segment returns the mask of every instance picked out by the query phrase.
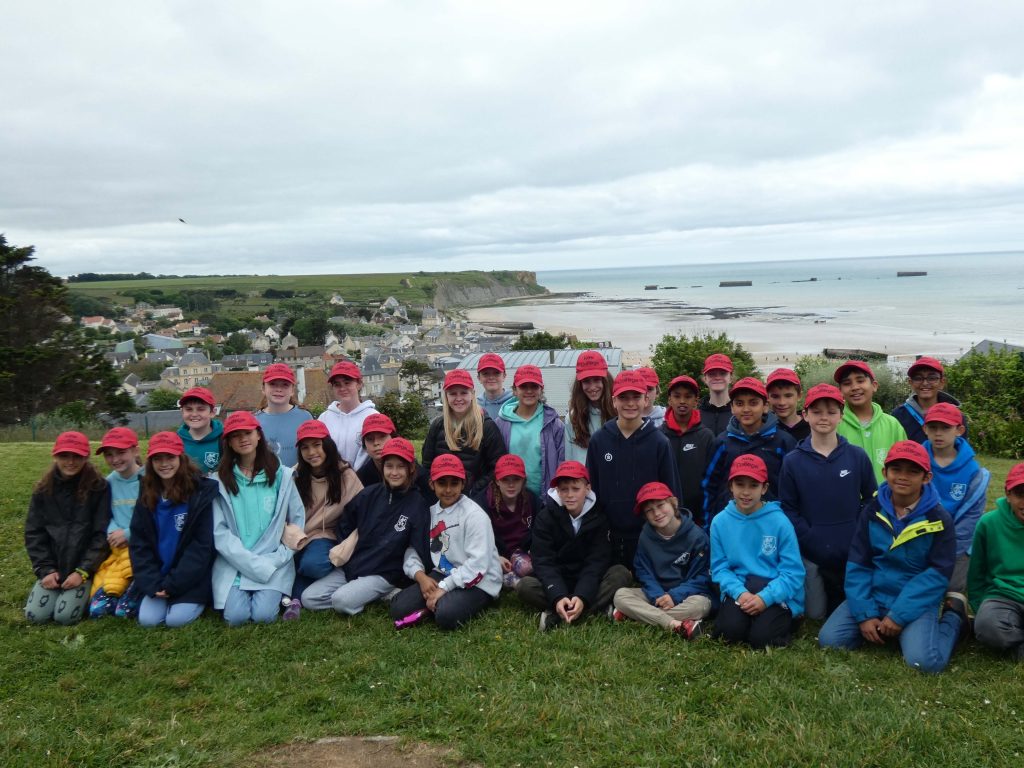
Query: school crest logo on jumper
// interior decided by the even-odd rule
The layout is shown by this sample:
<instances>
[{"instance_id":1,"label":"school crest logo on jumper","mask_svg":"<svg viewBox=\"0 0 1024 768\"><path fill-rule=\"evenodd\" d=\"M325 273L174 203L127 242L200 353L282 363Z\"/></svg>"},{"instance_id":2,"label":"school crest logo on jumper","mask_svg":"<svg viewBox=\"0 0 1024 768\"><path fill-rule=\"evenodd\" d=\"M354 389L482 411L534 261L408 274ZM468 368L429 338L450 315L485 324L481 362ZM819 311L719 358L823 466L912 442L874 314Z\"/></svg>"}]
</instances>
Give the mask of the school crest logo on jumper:
<instances>
[{"instance_id":1,"label":"school crest logo on jumper","mask_svg":"<svg viewBox=\"0 0 1024 768\"><path fill-rule=\"evenodd\" d=\"M204 463L207 468L212 469L216 468L219 462L219 453L215 452L206 452L204 455Z\"/></svg>"},{"instance_id":2,"label":"school crest logo on jumper","mask_svg":"<svg viewBox=\"0 0 1024 768\"><path fill-rule=\"evenodd\" d=\"M604 456L604 460L607 462L611 462L613 459L613 455L609 452L607 452Z\"/></svg>"},{"instance_id":3,"label":"school crest logo on jumper","mask_svg":"<svg viewBox=\"0 0 1024 768\"><path fill-rule=\"evenodd\" d=\"M409 516L401 515L394 525L394 530L397 532L401 532L405 530Z\"/></svg>"},{"instance_id":4,"label":"school crest logo on jumper","mask_svg":"<svg viewBox=\"0 0 1024 768\"><path fill-rule=\"evenodd\" d=\"M950 497L956 501L960 501L966 496L967 485L964 483L952 483L950 490Z\"/></svg>"},{"instance_id":5,"label":"school crest logo on jumper","mask_svg":"<svg viewBox=\"0 0 1024 768\"><path fill-rule=\"evenodd\" d=\"M773 555L777 550L777 537L766 535L762 537L761 553L767 556Z\"/></svg>"},{"instance_id":6,"label":"school crest logo on jumper","mask_svg":"<svg viewBox=\"0 0 1024 768\"><path fill-rule=\"evenodd\" d=\"M182 531L187 517L187 512L183 512L175 515L174 520L175 529L178 533Z\"/></svg>"}]
</instances>

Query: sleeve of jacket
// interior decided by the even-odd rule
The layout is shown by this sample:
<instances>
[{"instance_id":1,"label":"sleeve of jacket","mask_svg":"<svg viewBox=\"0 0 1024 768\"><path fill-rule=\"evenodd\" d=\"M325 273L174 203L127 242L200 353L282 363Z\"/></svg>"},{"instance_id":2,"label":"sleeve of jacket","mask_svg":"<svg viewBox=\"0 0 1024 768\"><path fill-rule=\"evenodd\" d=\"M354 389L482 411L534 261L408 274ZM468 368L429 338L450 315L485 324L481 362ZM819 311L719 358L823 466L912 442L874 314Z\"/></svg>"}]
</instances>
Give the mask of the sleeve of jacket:
<instances>
[{"instance_id":1,"label":"sleeve of jacket","mask_svg":"<svg viewBox=\"0 0 1024 768\"><path fill-rule=\"evenodd\" d=\"M107 538L107 530L111 517L111 492L109 484L105 482L103 490L89 495L86 503L91 505L90 511L92 523L89 542L78 566L93 575L110 553L110 547Z\"/></svg>"},{"instance_id":2,"label":"sleeve of jacket","mask_svg":"<svg viewBox=\"0 0 1024 768\"><path fill-rule=\"evenodd\" d=\"M637 547L634 559L634 569L636 580L639 582L645 596L652 603L666 593L655 573L653 564L642 542Z\"/></svg>"},{"instance_id":3,"label":"sleeve of jacket","mask_svg":"<svg viewBox=\"0 0 1024 768\"><path fill-rule=\"evenodd\" d=\"M991 586L990 566L988 562L987 541L987 525L979 524L976 529L971 548L971 556L969 564L967 582L968 597L972 610L976 613Z\"/></svg>"},{"instance_id":4,"label":"sleeve of jacket","mask_svg":"<svg viewBox=\"0 0 1024 768\"><path fill-rule=\"evenodd\" d=\"M870 540L870 525L875 513L874 502L868 502L862 509L851 542L847 564L844 587L852 616L859 623L871 618L881 618L881 612L877 603L872 594L872 588L874 569Z\"/></svg>"},{"instance_id":5,"label":"sleeve of jacket","mask_svg":"<svg viewBox=\"0 0 1024 768\"><path fill-rule=\"evenodd\" d=\"M658 473L659 479L667 485L673 492L677 499L684 499L684 494L676 460L669 441L662 433L658 432L658 455L659 469Z\"/></svg>"},{"instance_id":6,"label":"sleeve of jacket","mask_svg":"<svg viewBox=\"0 0 1024 768\"><path fill-rule=\"evenodd\" d=\"M709 526L715 515L719 513L725 505L719 504L725 477L726 447L723 436L716 438L712 445L711 456L709 460L702 485L704 490L704 511L705 527Z\"/></svg>"},{"instance_id":7,"label":"sleeve of jacket","mask_svg":"<svg viewBox=\"0 0 1024 768\"><path fill-rule=\"evenodd\" d=\"M241 540L231 529L228 523L228 516L232 514L230 506L221 489L216 496L213 503L213 524L214 542L217 553L246 578L261 583L267 582L277 570L277 552L267 555L257 555L244 546Z\"/></svg>"},{"instance_id":8,"label":"sleeve of jacket","mask_svg":"<svg viewBox=\"0 0 1024 768\"><path fill-rule=\"evenodd\" d=\"M878 487L873 465L870 458L865 451L858 446L854 446L859 450L857 452L859 465L858 470L860 474L861 482L860 488L861 500L862 505L871 500L876 494Z\"/></svg>"},{"instance_id":9,"label":"sleeve of jacket","mask_svg":"<svg viewBox=\"0 0 1024 768\"><path fill-rule=\"evenodd\" d=\"M970 552L974 534L977 524L985 510L987 490L990 480L990 471L980 466L971 481L964 500L960 506L960 510L955 522L957 541L956 553L957 557Z\"/></svg>"},{"instance_id":10,"label":"sleeve of jacket","mask_svg":"<svg viewBox=\"0 0 1024 768\"><path fill-rule=\"evenodd\" d=\"M588 550L586 559L577 579L573 593L582 599L585 607L592 607L596 601L599 587L601 580L611 565L611 545L609 537L609 528L607 520L602 513L600 523L591 529L588 534Z\"/></svg>"},{"instance_id":11,"label":"sleeve of jacket","mask_svg":"<svg viewBox=\"0 0 1024 768\"><path fill-rule=\"evenodd\" d=\"M37 492L32 494L26 519L24 538L26 550L37 579L41 579L51 573L58 571L58 564L52 546L51 539L46 527L44 501L41 494Z\"/></svg>"},{"instance_id":12,"label":"sleeve of jacket","mask_svg":"<svg viewBox=\"0 0 1024 768\"><path fill-rule=\"evenodd\" d=\"M370 491L359 493L345 505L343 514L337 519L336 532L339 542L344 541L361 523L368 503L371 496L376 497L376 492ZM374 489L376 486L369 487Z\"/></svg>"},{"instance_id":13,"label":"sleeve of jacket","mask_svg":"<svg viewBox=\"0 0 1024 768\"><path fill-rule=\"evenodd\" d=\"M192 539L185 545L178 561L164 578L163 587L171 598L187 593L204 580L210 581L214 553L213 530L213 500L215 496L215 490L211 489L205 493L198 489L195 493L195 504L188 514L195 514L197 519L193 529Z\"/></svg>"},{"instance_id":14,"label":"sleeve of jacket","mask_svg":"<svg viewBox=\"0 0 1024 768\"><path fill-rule=\"evenodd\" d=\"M494 421L485 416L483 426L483 437L481 442L479 459L480 463L480 476L475 479L472 488L468 490L467 495L476 493L485 488L493 481L494 469L499 458L508 452L506 442Z\"/></svg>"},{"instance_id":15,"label":"sleeve of jacket","mask_svg":"<svg viewBox=\"0 0 1024 768\"><path fill-rule=\"evenodd\" d=\"M956 557L956 529L947 525L942 531L935 533L929 553L927 567L907 581L891 606L888 616L902 628L929 610L937 610L948 587L953 570Z\"/></svg>"},{"instance_id":16,"label":"sleeve of jacket","mask_svg":"<svg viewBox=\"0 0 1024 768\"><path fill-rule=\"evenodd\" d=\"M722 524L716 525L714 519L711 524L711 576L713 581L719 585L721 593L735 600L747 590L743 581L730 567L728 559L725 553L724 539L722 535Z\"/></svg>"},{"instance_id":17,"label":"sleeve of jacket","mask_svg":"<svg viewBox=\"0 0 1024 768\"><path fill-rule=\"evenodd\" d=\"M475 509L465 515L462 524L465 528L463 533L464 561L456 566L452 570L442 581L442 586L449 591L451 587L466 589L476 586L484 577L498 557L490 521L482 510ZM466 497L460 503L476 506Z\"/></svg>"},{"instance_id":18,"label":"sleeve of jacket","mask_svg":"<svg viewBox=\"0 0 1024 768\"><path fill-rule=\"evenodd\" d=\"M153 512L142 504L141 499L136 502L130 524L131 536L129 543L129 553L132 565L134 582L144 595L151 597L161 589L160 565L157 553L156 530L152 520Z\"/></svg>"},{"instance_id":19,"label":"sleeve of jacket","mask_svg":"<svg viewBox=\"0 0 1024 768\"><path fill-rule=\"evenodd\" d=\"M569 592L558 566L557 522L552 510L545 505L537 514L534 523L532 545L530 553L535 577L540 580L546 591L548 599L553 603L564 597L570 597Z\"/></svg>"},{"instance_id":20,"label":"sleeve of jacket","mask_svg":"<svg viewBox=\"0 0 1024 768\"><path fill-rule=\"evenodd\" d=\"M430 424L422 445L421 452L422 467L428 471L437 453L437 443L439 436L439 432L443 432L443 416L437 416Z\"/></svg>"},{"instance_id":21,"label":"sleeve of jacket","mask_svg":"<svg viewBox=\"0 0 1024 768\"><path fill-rule=\"evenodd\" d=\"M767 606L789 601L804 589L805 572L796 535L788 520L784 520L778 531L779 540L778 547L779 556L778 575L758 594Z\"/></svg>"},{"instance_id":22,"label":"sleeve of jacket","mask_svg":"<svg viewBox=\"0 0 1024 768\"><path fill-rule=\"evenodd\" d=\"M800 487L797 482L795 464L799 456L795 454L789 454L783 460L779 477L779 501L782 508L793 527L802 550L808 551L807 542L811 527L806 520L800 515L801 501ZM816 559L808 552L809 559L814 560Z\"/></svg>"},{"instance_id":23,"label":"sleeve of jacket","mask_svg":"<svg viewBox=\"0 0 1024 768\"><path fill-rule=\"evenodd\" d=\"M600 444L599 432L592 435L587 448L585 464L589 474L591 487L598 499L602 499L602 493L600 489L600 482L601 474L598 470L599 465L598 461L600 457Z\"/></svg>"}]
</instances>

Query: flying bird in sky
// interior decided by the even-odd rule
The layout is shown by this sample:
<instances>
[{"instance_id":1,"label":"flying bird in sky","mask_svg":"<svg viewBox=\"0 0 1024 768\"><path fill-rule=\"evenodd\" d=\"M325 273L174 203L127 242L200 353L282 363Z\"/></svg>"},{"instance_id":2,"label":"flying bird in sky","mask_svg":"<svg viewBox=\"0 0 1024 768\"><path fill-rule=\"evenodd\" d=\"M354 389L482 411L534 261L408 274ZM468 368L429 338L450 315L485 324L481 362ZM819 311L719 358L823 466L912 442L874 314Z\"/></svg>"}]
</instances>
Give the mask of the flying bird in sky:
<instances>
[{"instance_id":1,"label":"flying bird in sky","mask_svg":"<svg viewBox=\"0 0 1024 768\"><path fill-rule=\"evenodd\" d=\"M182 223L187 223L184 219L179 217L178 220Z\"/></svg>"}]
</instances>

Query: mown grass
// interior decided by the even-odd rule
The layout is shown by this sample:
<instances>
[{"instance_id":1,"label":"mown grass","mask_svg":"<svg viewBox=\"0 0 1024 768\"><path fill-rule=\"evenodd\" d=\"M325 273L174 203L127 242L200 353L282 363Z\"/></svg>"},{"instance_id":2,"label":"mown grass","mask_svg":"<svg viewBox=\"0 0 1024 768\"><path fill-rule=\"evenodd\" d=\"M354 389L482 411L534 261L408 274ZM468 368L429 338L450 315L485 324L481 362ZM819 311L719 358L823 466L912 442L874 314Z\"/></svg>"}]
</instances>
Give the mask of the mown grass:
<instances>
[{"instance_id":1,"label":"mown grass","mask_svg":"<svg viewBox=\"0 0 1024 768\"><path fill-rule=\"evenodd\" d=\"M26 626L20 609L33 579L22 546L23 518L31 486L48 462L46 444L0 444L4 478L0 492L0 641L5 649L0 674L0 764L7 766L193 766L250 765L253 755L274 745L335 735L390 734L452 747L456 756L487 766L751 765L808 766L1009 766L1024 760L1024 669L970 644L959 649L946 673L929 678L906 668L892 649L828 654L816 648L816 625L805 625L792 648L759 654L705 640L691 644L636 624L614 625L601 618L544 636L512 597L460 632L443 634L428 626L396 634L379 606L354 619L306 612L297 624L228 629L212 612L184 630L147 631L118 620L88 622L72 628ZM1011 462L981 459L992 471L996 497Z\"/></svg>"}]
</instances>

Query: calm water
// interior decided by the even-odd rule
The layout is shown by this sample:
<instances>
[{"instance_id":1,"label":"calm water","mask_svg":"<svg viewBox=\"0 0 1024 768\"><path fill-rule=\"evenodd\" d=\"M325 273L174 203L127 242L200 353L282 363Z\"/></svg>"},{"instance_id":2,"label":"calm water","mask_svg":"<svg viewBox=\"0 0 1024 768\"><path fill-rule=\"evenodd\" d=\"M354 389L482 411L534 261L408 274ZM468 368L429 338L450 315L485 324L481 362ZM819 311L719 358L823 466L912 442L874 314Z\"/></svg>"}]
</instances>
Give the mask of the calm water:
<instances>
[{"instance_id":1,"label":"calm water","mask_svg":"<svg viewBox=\"0 0 1024 768\"><path fill-rule=\"evenodd\" d=\"M783 355L812 353L826 346L861 347L897 354L955 354L986 338L1024 345L1024 252L1010 253L691 265L538 272L538 281L553 292L587 292L586 299L545 301L541 313L534 307L504 307L473 311L476 318L527 320L550 330L565 330L596 339L606 339L628 351L643 354L666 333L724 330L754 352ZM722 280L751 280L750 287L718 287ZM897 277L897 271L927 271L926 277ZM645 291L646 285L676 286L675 290Z\"/></svg>"}]
</instances>

